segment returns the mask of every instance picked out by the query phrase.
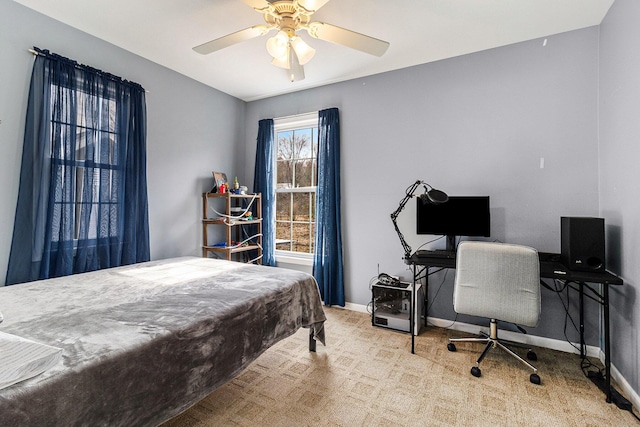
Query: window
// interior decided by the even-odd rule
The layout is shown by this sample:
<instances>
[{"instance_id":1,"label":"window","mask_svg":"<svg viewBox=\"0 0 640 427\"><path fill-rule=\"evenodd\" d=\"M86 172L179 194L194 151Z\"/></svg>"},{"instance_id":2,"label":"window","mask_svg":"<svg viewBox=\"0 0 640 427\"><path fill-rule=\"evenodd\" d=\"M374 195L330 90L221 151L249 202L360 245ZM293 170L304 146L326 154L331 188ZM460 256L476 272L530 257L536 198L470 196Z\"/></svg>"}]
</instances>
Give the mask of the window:
<instances>
[{"instance_id":1,"label":"window","mask_svg":"<svg viewBox=\"0 0 640 427\"><path fill-rule=\"evenodd\" d=\"M117 217L119 209L118 184L121 180L121 168L118 158L118 147L116 133L116 101L111 99L56 85L51 85L51 108L60 110L59 118L51 121L51 135L60 135L52 141L50 154L53 167L60 168L59 178L62 190L54 193L53 207L55 212L66 210L64 205L72 205L71 214L72 227L66 228L70 233L53 233L52 241L66 241L82 239L94 240L98 238L113 237L118 235L117 221L104 221L104 218ZM64 215L53 213L54 229L66 229L55 222L61 221ZM57 105L61 98L55 94L63 93L62 99L68 101ZM97 226L100 217L102 227Z\"/></svg>"},{"instance_id":2,"label":"window","mask_svg":"<svg viewBox=\"0 0 640 427\"><path fill-rule=\"evenodd\" d=\"M314 253L314 243L316 214L315 210L317 178L318 117L317 112L288 118L274 120L274 131L277 149L276 156L276 225L275 242L276 254L301 255Z\"/></svg>"},{"instance_id":3,"label":"window","mask_svg":"<svg viewBox=\"0 0 640 427\"><path fill-rule=\"evenodd\" d=\"M146 168L146 115L145 90L139 85L34 46L35 57L27 107L19 191L6 282L12 284L63 276L150 260Z\"/></svg>"}]
</instances>

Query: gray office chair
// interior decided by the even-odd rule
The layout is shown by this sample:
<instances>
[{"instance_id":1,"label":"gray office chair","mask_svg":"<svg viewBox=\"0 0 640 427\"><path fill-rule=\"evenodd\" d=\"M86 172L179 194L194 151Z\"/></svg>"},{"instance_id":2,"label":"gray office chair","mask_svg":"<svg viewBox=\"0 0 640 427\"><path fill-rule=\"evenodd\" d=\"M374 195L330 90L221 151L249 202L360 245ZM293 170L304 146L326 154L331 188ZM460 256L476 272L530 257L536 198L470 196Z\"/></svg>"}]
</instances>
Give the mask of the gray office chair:
<instances>
[{"instance_id":1,"label":"gray office chair","mask_svg":"<svg viewBox=\"0 0 640 427\"><path fill-rule=\"evenodd\" d=\"M484 338L471 338L449 339L448 351L456 351L455 342L479 342L487 344L470 373L477 377L481 376L479 365L491 348L499 347L529 367L533 372L530 377L530 381L535 384L540 384L540 378L535 367L504 345L498 337L497 320L527 326L535 326L538 321L541 307L539 265L538 253L535 249L518 245L488 242L467 242L460 243L457 253L454 292L454 310L458 313L490 318L490 334ZM531 360L537 360L535 353L529 350L526 356Z\"/></svg>"}]
</instances>

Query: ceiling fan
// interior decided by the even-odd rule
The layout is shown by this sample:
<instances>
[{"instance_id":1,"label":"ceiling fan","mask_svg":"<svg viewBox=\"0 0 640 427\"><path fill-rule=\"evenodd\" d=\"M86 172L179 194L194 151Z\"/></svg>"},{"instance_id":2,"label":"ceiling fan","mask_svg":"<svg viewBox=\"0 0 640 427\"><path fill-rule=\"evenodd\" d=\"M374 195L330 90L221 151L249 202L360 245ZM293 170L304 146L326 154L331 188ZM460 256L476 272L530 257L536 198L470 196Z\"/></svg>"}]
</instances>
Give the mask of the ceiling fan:
<instances>
[{"instance_id":1,"label":"ceiling fan","mask_svg":"<svg viewBox=\"0 0 640 427\"><path fill-rule=\"evenodd\" d=\"M302 66L308 62L315 54L315 50L310 46L296 33L300 30L306 30L312 37L346 46L376 56L382 56L390 46L388 42L333 25L322 22L311 22L312 15L330 0L241 0L246 4L263 14L266 25L257 25L227 35L192 48L196 52L202 54L208 54L240 42L264 35L273 30L278 30L277 34L267 40L266 47L269 54L273 57L272 64L287 70L287 74L291 81L304 79L304 71Z\"/></svg>"}]
</instances>

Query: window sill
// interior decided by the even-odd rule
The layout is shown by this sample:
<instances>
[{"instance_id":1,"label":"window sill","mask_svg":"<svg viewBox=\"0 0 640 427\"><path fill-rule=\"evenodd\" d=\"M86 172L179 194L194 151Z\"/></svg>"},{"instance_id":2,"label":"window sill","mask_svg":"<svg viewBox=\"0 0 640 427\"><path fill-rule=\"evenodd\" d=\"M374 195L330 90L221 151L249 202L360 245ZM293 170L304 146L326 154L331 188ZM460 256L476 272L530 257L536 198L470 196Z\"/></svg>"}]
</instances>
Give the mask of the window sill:
<instances>
[{"instance_id":1,"label":"window sill","mask_svg":"<svg viewBox=\"0 0 640 427\"><path fill-rule=\"evenodd\" d=\"M306 266L313 266L313 257L306 257L287 255L277 254L276 252L275 258L277 263L282 263L299 265Z\"/></svg>"}]
</instances>

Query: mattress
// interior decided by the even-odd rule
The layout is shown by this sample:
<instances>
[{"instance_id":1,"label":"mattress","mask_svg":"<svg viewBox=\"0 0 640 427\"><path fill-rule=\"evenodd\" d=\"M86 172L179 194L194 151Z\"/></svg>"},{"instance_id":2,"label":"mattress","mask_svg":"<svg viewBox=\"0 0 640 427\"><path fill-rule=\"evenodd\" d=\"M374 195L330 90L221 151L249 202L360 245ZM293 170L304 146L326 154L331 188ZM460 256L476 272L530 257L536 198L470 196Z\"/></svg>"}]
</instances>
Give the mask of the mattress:
<instances>
[{"instance_id":1,"label":"mattress","mask_svg":"<svg viewBox=\"0 0 640 427\"><path fill-rule=\"evenodd\" d=\"M186 257L151 262L0 288L0 311L5 316L0 331L61 350L59 361L39 375L0 390L0 425L86 425L156 426L183 411L238 374L269 347L303 327L310 328L311 335L324 344L324 314L317 285L312 276L298 271L205 258Z\"/></svg>"}]
</instances>

